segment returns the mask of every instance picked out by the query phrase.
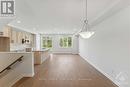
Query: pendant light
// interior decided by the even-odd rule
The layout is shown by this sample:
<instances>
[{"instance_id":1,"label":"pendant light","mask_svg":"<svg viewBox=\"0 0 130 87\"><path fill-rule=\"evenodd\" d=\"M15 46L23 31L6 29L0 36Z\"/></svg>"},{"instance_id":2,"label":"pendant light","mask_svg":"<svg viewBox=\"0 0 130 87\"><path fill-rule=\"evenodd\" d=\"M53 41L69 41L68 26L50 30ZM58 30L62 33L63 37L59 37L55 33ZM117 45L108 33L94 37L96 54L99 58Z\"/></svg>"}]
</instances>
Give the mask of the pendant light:
<instances>
[{"instance_id":1,"label":"pendant light","mask_svg":"<svg viewBox=\"0 0 130 87\"><path fill-rule=\"evenodd\" d=\"M82 38L87 39L91 37L94 33L94 32L89 30L88 15L87 12L87 7L88 3L87 5L87 0L86 1L86 10L85 8L86 14L86 20L85 18L84 22L81 32L79 32L79 34Z\"/></svg>"}]
</instances>

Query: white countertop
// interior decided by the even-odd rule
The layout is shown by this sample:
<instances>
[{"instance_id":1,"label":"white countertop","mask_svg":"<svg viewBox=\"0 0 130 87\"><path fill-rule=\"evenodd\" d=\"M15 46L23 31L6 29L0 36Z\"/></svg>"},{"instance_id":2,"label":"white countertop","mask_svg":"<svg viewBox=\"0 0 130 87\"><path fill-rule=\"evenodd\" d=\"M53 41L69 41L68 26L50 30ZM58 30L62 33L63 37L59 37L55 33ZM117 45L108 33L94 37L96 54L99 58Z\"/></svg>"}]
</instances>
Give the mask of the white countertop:
<instances>
[{"instance_id":1,"label":"white countertop","mask_svg":"<svg viewBox=\"0 0 130 87\"><path fill-rule=\"evenodd\" d=\"M36 50L32 50L35 51L41 51L41 52L45 51L49 51L51 49L48 48L44 48L46 49Z\"/></svg>"}]
</instances>

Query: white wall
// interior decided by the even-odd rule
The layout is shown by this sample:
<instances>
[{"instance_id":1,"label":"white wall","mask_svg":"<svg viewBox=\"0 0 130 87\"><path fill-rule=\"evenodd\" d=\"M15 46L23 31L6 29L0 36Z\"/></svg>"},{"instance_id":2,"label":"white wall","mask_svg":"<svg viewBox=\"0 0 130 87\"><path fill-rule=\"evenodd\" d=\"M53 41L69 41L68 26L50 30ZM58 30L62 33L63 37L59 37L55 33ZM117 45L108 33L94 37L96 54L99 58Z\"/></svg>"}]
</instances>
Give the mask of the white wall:
<instances>
[{"instance_id":1,"label":"white wall","mask_svg":"<svg viewBox=\"0 0 130 87\"><path fill-rule=\"evenodd\" d=\"M122 9L117 13L105 20L101 23L93 28L92 30L95 30L95 35L93 36L89 39L84 39L80 38L79 41L79 54L88 61L99 70L107 76L121 87L130 87L130 6L127 7L123 9Z\"/></svg>"},{"instance_id":2,"label":"white wall","mask_svg":"<svg viewBox=\"0 0 130 87\"><path fill-rule=\"evenodd\" d=\"M48 36L52 37L53 42L51 43L53 44L52 51L54 53L69 53L78 54L78 38L76 37L71 36L73 35L42 35L44 36ZM73 43L71 48L64 48L60 47L59 42L60 44L60 37L64 37L62 36L68 36L72 37L72 41Z\"/></svg>"},{"instance_id":3,"label":"white wall","mask_svg":"<svg viewBox=\"0 0 130 87\"><path fill-rule=\"evenodd\" d=\"M6 18L6 19L1 17L0 20L0 31L3 31L4 26L8 24L11 20L10 18Z\"/></svg>"},{"instance_id":4,"label":"white wall","mask_svg":"<svg viewBox=\"0 0 130 87\"><path fill-rule=\"evenodd\" d=\"M36 43L36 50L40 50L41 48L41 37L40 39L41 35L40 34L36 34L36 41L35 39Z\"/></svg>"}]
</instances>

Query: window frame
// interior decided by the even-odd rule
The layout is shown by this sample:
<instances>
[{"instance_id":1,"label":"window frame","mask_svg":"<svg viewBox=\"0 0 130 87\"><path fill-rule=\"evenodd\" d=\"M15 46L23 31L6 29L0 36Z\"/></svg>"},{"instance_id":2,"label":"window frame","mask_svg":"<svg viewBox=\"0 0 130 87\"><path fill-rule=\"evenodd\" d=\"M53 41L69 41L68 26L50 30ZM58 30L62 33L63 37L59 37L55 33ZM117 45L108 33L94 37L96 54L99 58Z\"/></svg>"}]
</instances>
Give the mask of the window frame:
<instances>
[{"instance_id":1,"label":"window frame","mask_svg":"<svg viewBox=\"0 0 130 87\"><path fill-rule=\"evenodd\" d=\"M44 49L42 48L47 48L52 49L53 47L53 38L50 36L41 36L41 48ZM47 43L47 40L51 40L51 47L50 48L48 47L44 47L43 41L44 39L42 38L45 38L46 42L45 43ZM48 38L50 39L47 39ZM46 45L47 45L48 44L46 44Z\"/></svg>"},{"instance_id":2,"label":"window frame","mask_svg":"<svg viewBox=\"0 0 130 87\"><path fill-rule=\"evenodd\" d=\"M60 37L59 38L59 47L61 48L65 48L68 49L66 48L73 48L73 40L72 36L62 36ZM60 45L60 42L61 38L67 38L67 47L64 47ZM71 46L69 47L68 44L68 38L70 37L71 39Z\"/></svg>"}]
</instances>

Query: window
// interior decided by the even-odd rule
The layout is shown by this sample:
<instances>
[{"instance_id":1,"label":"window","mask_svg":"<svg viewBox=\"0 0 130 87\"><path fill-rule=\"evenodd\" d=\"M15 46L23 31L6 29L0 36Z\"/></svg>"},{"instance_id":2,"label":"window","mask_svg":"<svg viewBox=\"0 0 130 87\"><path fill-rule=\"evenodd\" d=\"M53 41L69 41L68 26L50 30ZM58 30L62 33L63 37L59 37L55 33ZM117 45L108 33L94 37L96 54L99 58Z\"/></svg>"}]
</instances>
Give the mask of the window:
<instances>
[{"instance_id":1,"label":"window","mask_svg":"<svg viewBox=\"0 0 130 87\"><path fill-rule=\"evenodd\" d=\"M52 48L52 38L50 37L42 37L42 48Z\"/></svg>"},{"instance_id":2,"label":"window","mask_svg":"<svg viewBox=\"0 0 130 87\"><path fill-rule=\"evenodd\" d=\"M63 37L61 38L60 39L60 47L67 48L73 47L72 46L72 37Z\"/></svg>"}]
</instances>

